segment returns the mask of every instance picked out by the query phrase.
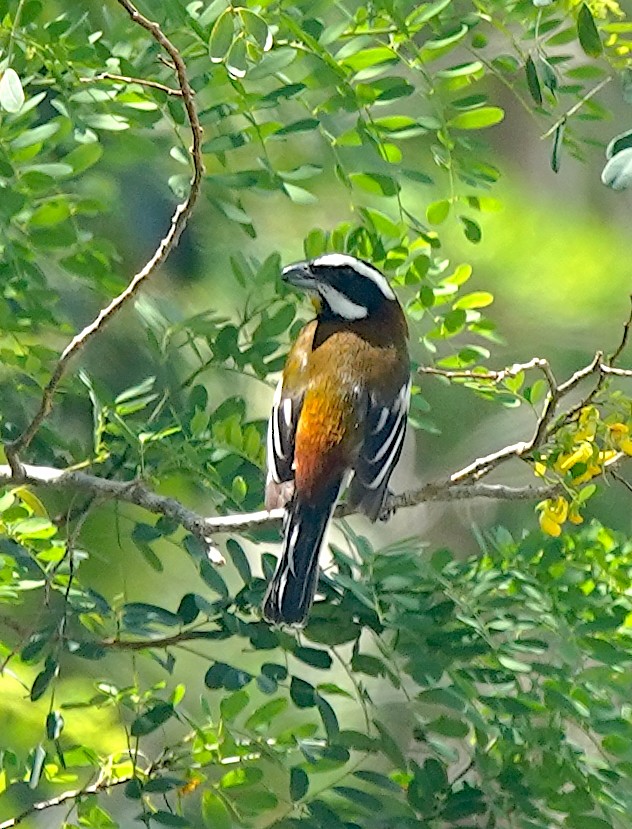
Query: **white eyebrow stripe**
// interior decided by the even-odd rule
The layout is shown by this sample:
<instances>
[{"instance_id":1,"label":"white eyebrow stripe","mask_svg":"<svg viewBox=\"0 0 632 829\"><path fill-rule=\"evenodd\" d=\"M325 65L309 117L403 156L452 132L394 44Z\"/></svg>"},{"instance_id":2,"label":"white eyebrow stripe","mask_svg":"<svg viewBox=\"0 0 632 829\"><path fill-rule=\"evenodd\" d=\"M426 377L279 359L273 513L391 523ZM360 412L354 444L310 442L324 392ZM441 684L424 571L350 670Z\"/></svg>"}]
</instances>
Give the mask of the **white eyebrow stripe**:
<instances>
[{"instance_id":1,"label":"white eyebrow stripe","mask_svg":"<svg viewBox=\"0 0 632 829\"><path fill-rule=\"evenodd\" d=\"M356 320L368 317L368 309L364 306L356 303L351 300L342 293L329 285L322 283L317 287L319 292L334 314L343 319L350 320Z\"/></svg>"},{"instance_id":2,"label":"white eyebrow stripe","mask_svg":"<svg viewBox=\"0 0 632 829\"><path fill-rule=\"evenodd\" d=\"M355 271L359 274L371 280L379 289L387 299L392 300L396 299L395 295L383 274L377 269L359 260L352 256L336 253L332 253L323 255L313 260L312 264L316 266L337 267L347 267Z\"/></svg>"}]
</instances>

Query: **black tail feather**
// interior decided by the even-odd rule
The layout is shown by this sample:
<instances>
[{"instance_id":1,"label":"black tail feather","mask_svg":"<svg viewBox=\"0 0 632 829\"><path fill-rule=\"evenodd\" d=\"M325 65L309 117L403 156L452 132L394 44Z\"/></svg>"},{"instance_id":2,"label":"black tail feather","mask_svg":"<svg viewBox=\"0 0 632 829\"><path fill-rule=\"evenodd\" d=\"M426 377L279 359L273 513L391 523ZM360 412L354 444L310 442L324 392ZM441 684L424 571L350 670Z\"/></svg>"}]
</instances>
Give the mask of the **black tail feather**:
<instances>
[{"instance_id":1,"label":"black tail feather","mask_svg":"<svg viewBox=\"0 0 632 829\"><path fill-rule=\"evenodd\" d=\"M306 622L313 602L318 580L319 566L319 555L325 533L337 499L337 490L332 498L318 506L311 506L296 498L289 504L284 527L284 540L282 554L263 603L263 615L266 620L273 623L303 626Z\"/></svg>"}]
</instances>

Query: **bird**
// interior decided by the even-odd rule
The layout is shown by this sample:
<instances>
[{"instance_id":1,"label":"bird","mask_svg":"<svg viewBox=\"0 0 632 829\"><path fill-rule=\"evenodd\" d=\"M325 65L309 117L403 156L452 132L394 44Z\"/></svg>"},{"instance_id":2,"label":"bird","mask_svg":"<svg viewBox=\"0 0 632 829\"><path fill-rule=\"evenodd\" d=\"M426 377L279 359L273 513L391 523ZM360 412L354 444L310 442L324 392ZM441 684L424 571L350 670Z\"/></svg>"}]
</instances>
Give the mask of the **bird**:
<instances>
[{"instance_id":1,"label":"bird","mask_svg":"<svg viewBox=\"0 0 632 829\"><path fill-rule=\"evenodd\" d=\"M408 415L411 387L407 324L404 312L384 274L370 263L347 254L329 252L313 259L289 265L282 270L283 281L311 295L317 316L302 328L290 350L274 396L267 432L266 508L285 507L282 554L263 600L263 617L272 624L303 627L307 621L317 588L320 550L338 499L346 486L349 507L361 511L374 521L380 516L388 489L389 479L401 455Z\"/></svg>"}]
</instances>

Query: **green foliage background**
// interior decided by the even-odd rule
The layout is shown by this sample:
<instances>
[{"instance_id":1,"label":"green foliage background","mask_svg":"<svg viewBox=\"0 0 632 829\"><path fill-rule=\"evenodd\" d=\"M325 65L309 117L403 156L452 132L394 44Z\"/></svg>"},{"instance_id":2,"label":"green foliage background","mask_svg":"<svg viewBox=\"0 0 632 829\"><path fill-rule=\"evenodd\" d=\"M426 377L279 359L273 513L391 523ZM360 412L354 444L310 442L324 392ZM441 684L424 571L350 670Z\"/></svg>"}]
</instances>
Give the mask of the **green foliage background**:
<instances>
[{"instance_id":1,"label":"green foliage background","mask_svg":"<svg viewBox=\"0 0 632 829\"><path fill-rule=\"evenodd\" d=\"M0 791L0 827L44 803L50 826L334 827L495 827L597 829L628 826L631 790L629 493L603 479L585 509L586 527L552 539L539 532L532 505L423 505L374 530L355 518L339 527L311 622L302 634L269 629L258 614L279 531L268 526L218 538L228 562L221 570L208 561L208 548L170 519L87 495L9 483L0 496ZM377 263L396 285L411 320L413 363L468 370L545 355L561 379L588 362L596 349L615 350L628 310L626 195L600 185L606 143L629 126L631 24L624 3L522 2L245 3L169 1L140 8L170 37L185 59L202 125L205 174L200 201L178 249L135 299L76 359L24 460L130 482L136 477L206 514L247 512L262 506L265 418L287 345L309 313L277 281L280 263L342 249ZM0 0L0 429L4 443L16 438L31 420L63 346L118 292L151 254L191 179L190 139L180 98L132 79L176 83L158 45L117 3L73 5L35 0ZM538 405L535 377L473 390L423 377L415 391L401 488L447 476L473 459L530 433ZM603 174L614 190L626 189L629 176L629 135L622 133ZM630 401L621 382L597 399L603 419L630 421ZM524 480L521 468L509 471L504 480Z\"/></svg>"}]
</instances>

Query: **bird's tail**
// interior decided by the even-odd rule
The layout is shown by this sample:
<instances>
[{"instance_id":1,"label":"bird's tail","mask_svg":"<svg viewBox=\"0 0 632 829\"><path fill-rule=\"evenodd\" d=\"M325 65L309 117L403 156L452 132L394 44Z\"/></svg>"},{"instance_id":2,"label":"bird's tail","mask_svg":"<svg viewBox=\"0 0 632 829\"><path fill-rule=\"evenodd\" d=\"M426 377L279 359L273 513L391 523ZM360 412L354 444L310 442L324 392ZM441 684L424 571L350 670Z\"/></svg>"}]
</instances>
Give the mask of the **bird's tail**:
<instances>
[{"instance_id":1,"label":"bird's tail","mask_svg":"<svg viewBox=\"0 0 632 829\"><path fill-rule=\"evenodd\" d=\"M284 527L284 538L282 554L266 594L263 605L263 615L268 622L304 626L313 602L318 580L320 549L337 500L338 487L334 487L326 499L316 507L306 503L296 496L288 506Z\"/></svg>"}]
</instances>

